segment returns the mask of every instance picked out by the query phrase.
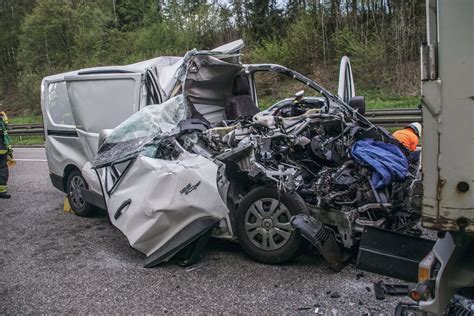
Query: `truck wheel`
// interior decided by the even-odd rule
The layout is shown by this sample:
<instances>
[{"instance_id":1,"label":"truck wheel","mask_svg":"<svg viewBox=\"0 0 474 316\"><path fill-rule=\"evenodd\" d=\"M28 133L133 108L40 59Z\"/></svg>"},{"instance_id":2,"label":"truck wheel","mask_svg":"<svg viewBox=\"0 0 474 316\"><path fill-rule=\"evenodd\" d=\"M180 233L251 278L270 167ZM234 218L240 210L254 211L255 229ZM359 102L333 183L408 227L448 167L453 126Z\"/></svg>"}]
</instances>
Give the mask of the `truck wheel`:
<instances>
[{"instance_id":1,"label":"truck wheel","mask_svg":"<svg viewBox=\"0 0 474 316\"><path fill-rule=\"evenodd\" d=\"M243 249L249 256L258 261L272 264L281 263L290 260L296 256L303 242L303 240L299 233L292 228L290 221L292 216L303 213L307 213L306 205L302 198L296 193L282 193L279 195L276 187L272 186L263 186L252 190L243 198L237 210L236 219L236 234Z\"/></svg>"},{"instance_id":2,"label":"truck wheel","mask_svg":"<svg viewBox=\"0 0 474 316\"><path fill-rule=\"evenodd\" d=\"M84 199L81 192L81 188L88 188L87 183L81 174L78 170L74 170L68 175L67 186L67 195L71 208L75 214L79 216L86 217L90 216L94 213L94 209L92 205L86 201Z\"/></svg>"}]
</instances>

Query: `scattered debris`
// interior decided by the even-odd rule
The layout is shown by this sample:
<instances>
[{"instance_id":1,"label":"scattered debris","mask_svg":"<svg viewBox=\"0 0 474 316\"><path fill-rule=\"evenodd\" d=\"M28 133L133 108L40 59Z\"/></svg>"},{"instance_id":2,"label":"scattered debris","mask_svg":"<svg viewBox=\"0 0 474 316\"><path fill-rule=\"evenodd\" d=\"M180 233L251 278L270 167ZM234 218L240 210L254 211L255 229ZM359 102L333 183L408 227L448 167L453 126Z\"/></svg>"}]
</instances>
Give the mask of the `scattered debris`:
<instances>
[{"instance_id":1,"label":"scattered debris","mask_svg":"<svg viewBox=\"0 0 474 316\"><path fill-rule=\"evenodd\" d=\"M416 316L428 316L427 312L420 311L418 305L415 303L407 303L401 302L399 303L398 303L395 309L394 315L397 316L407 315Z\"/></svg>"},{"instance_id":2,"label":"scattered debris","mask_svg":"<svg viewBox=\"0 0 474 316\"><path fill-rule=\"evenodd\" d=\"M223 259L222 257L213 257L209 260L215 261L219 261Z\"/></svg>"},{"instance_id":3,"label":"scattered debris","mask_svg":"<svg viewBox=\"0 0 474 316\"><path fill-rule=\"evenodd\" d=\"M210 262L202 262L200 263L186 267L185 270L186 272L190 272L195 270L200 269L210 264L208 263Z\"/></svg>"},{"instance_id":4,"label":"scattered debris","mask_svg":"<svg viewBox=\"0 0 474 316\"><path fill-rule=\"evenodd\" d=\"M303 311L310 310L313 308L311 307L300 307L295 310L299 311Z\"/></svg>"},{"instance_id":5,"label":"scattered debris","mask_svg":"<svg viewBox=\"0 0 474 316\"><path fill-rule=\"evenodd\" d=\"M460 315L473 316L474 314L474 300L470 299L467 298L457 294L455 294L453 298L447 307L445 311L445 315Z\"/></svg>"},{"instance_id":6,"label":"scattered debris","mask_svg":"<svg viewBox=\"0 0 474 316\"><path fill-rule=\"evenodd\" d=\"M408 295L408 290L409 286L406 284L386 284L381 280L379 281L374 283L374 289L375 295L378 300L382 300L385 299L385 294L390 295Z\"/></svg>"}]
</instances>

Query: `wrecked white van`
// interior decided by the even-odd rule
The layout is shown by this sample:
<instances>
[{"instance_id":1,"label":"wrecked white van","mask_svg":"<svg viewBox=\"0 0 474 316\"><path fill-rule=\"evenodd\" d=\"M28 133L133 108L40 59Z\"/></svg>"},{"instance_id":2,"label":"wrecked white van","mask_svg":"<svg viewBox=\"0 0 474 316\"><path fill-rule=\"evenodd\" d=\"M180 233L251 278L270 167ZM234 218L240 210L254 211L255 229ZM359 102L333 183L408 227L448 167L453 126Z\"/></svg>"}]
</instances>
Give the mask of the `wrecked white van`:
<instances>
[{"instance_id":1,"label":"wrecked white van","mask_svg":"<svg viewBox=\"0 0 474 316\"><path fill-rule=\"evenodd\" d=\"M136 112L148 105L162 102L162 97L157 87L155 71L159 59L143 63L121 67L101 67L88 69L51 76L44 78L42 84L42 110L44 122L46 152L51 180L55 187L67 193L71 207L77 215L88 216L93 210L92 204L103 206L102 197L96 194L89 194L89 201L81 194L81 189L94 188L91 192L101 192L97 181L87 184L81 174L81 170L87 162L95 157L98 147L99 133L105 129L112 129Z\"/></svg>"},{"instance_id":2,"label":"wrecked white van","mask_svg":"<svg viewBox=\"0 0 474 316\"><path fill-rule=\"evenodd\" d=\"M51 181L56 188L68 194L69 203L76 215L87 216L93 213L94 206L105 207L98 181L86 182L81 172L86 163L94 158L98 149L99 135L101 131L114 128L134 113L151 104L159 104L168 98L177 92L173 90L183 62L183 57L166 56L124 66L96 67L45 77L41 86L41 106L44 124L46 151ZM244 43L240 40L217 48L221 52L231 53L238 52Z\"/></svg>"},{"instance_id":3,"label":"wrecked white van","mask_svg":"<svg viewBox=\"0 0 474 316\"><path fill-rule=\"evenodd\" d=\"M409 160L407 151L384 130L372 124L362 115L365 108L363 97L355 97L349 61L343 60L338 97L332 94L310 79L283 66L271 64L245 65L240 63L238 52L243 44L239 41L212 51L190 51L182 58L164 57L168 65L149 62L142 68L136 102L120 114L122 118L106 123L107 115L101 116L102 126L94 115L94 109L108 103L107 93L97 102L92 103L94 83L75 84L83 74L79 73L63 77L74 123L78 146L86 147L82 165L61 182L73 205L76 196L82 196L77 200L106 207L112 223L124 233L132 246L147 255L145 266L150 267L172 259L184 264L194 263L209 236L238 240L245 252L255 259L267 263L279 263L293 258L307 240L319 250L334 270L340 270L346 254L356 247L365 228L372 227L401 231L411 229L419 215L410 208L413 184L419 173L418 162ZM305 85L307 97L300 91L294 97L282 99L264 111L259 112L256 73L279 73ZM58 157L66 157L53 151L47 155L51 166ZM51 139L46 146L58 147L57 139ZM112 101L108 108L110 116L115 115ZM147 85L147 77L149 72L154 74ZM74 176L81 180L77 186L74 182ZM63 178L66 169L58 168ZM42 107L48 112L48 101ZM102 132L114 127L113 131Z\"/></svg>"}]
</instances>

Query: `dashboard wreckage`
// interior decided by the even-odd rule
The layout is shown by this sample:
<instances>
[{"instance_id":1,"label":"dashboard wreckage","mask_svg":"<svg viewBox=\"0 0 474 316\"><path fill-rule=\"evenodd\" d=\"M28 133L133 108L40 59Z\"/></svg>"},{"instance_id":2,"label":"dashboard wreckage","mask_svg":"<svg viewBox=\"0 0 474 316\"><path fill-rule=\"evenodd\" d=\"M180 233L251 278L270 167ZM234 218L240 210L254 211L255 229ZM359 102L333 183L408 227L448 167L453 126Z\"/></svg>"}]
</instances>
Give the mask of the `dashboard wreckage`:
<instances>
[{"instance_id":1,"label":"dashboard wreckage","mask_svg":"<svg viewBox=\"0 0 474 316\"><path fill-rule=\"evenodd\" d=\"M42 108L45 124L46 152L53 185L67 193L72 210L81 217L89 215L94 205L106 209L112 224L122 231L132 246L147 256L144 266L151 267L170 260L185 265L197 262L210 236L238 241L248 256L265 263L279 263L289 260L309 247L317 249L337 272L358 247L365 230L370 227L405 233L417 233L415 226L418 220L420 169L419 161L413 161L406 149L385 130L369 122L363 115L365 111L365 98L356 96L348 57L342 58L338 94L334 95L315 82L297 72L276 64L242 64L239 57L243 42L239 40L209 51L190 50L184 57L161 57L126 66L98 67L45 77L42 84ZM277 102L264 111L259 111L256 78L258 73L282 75L304 86L304 90Z\"/></svg>"}]
</instances>

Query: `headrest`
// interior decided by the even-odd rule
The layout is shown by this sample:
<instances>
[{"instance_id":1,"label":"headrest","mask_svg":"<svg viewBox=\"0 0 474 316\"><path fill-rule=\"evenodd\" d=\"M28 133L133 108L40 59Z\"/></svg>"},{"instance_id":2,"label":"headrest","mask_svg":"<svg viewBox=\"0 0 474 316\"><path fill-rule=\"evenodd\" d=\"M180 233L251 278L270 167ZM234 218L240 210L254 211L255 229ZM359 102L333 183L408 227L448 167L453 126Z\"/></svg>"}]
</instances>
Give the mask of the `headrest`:
<instances>
[{"instance_id":1,"label":"headrest","mask_svg":"<svg viewBox=\"0 0 474 316\"><path fill-rule=\"evenodd\" d=\"M242 76L236 76L234 80L232 92L233 92L233 95L250 95L250 89L248 79Z\"/></svg>"}]
</instances>

